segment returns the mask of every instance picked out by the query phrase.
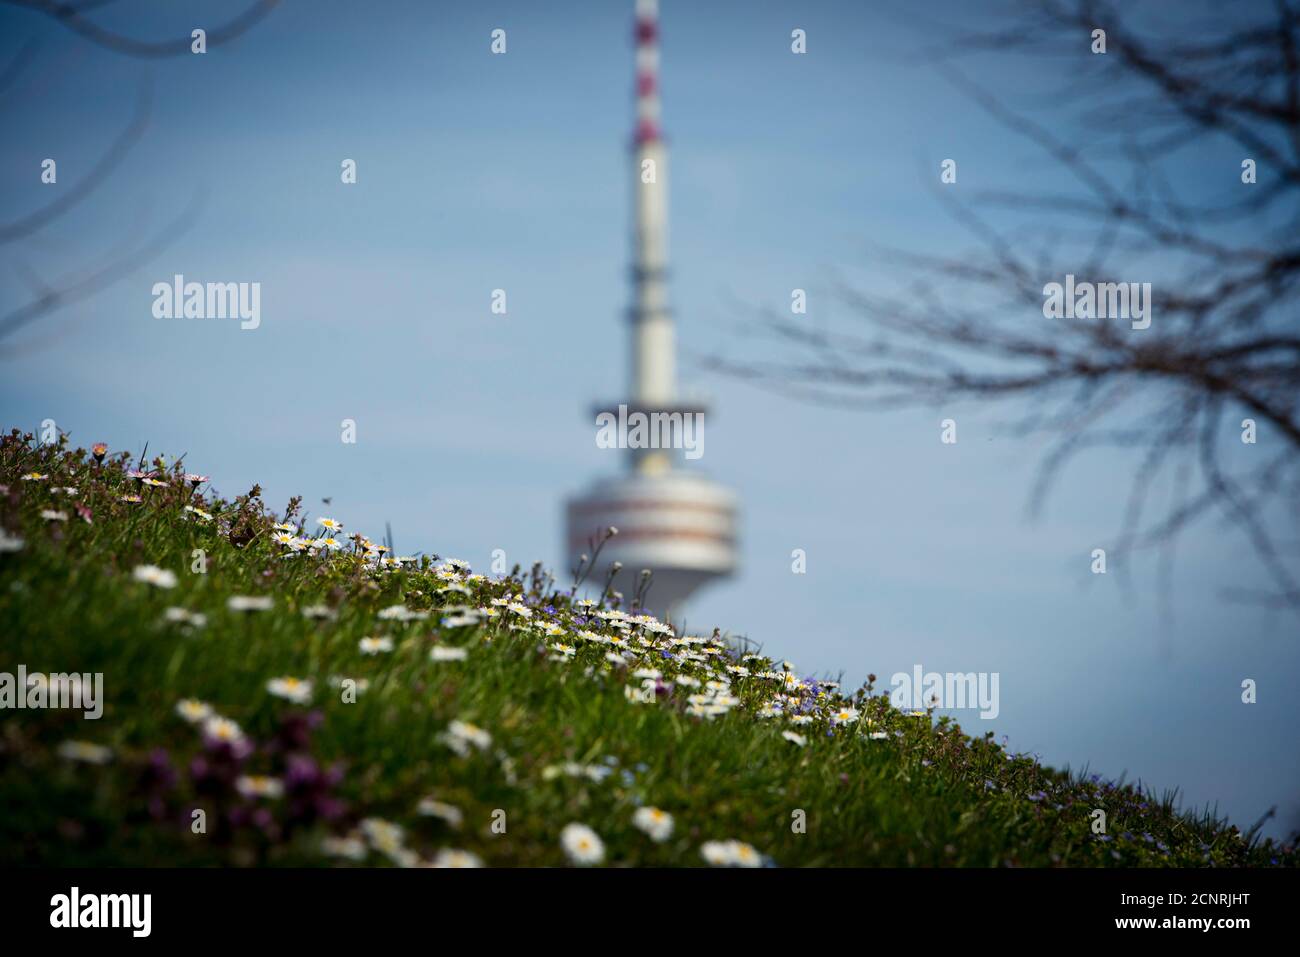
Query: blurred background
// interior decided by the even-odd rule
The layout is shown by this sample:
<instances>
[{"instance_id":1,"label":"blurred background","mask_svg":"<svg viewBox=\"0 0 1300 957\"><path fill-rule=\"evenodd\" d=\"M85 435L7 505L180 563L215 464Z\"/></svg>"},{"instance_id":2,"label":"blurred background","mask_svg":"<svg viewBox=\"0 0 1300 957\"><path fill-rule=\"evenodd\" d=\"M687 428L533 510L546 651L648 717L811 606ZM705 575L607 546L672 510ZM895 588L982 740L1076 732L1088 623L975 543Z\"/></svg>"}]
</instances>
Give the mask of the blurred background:
<instances>
[{"instance_id":1,"label":"blurred background","mask_svg":"<svg viewBox=\"0 0 1300 957\"><path fill-rule=\"evenodd\" d=\"M180 455L227 497L260 483L274 508L301 492L310 511L379 538L389 522L398 553L435 552L487 569L496 548L512 563L563 562L562 503L590 479L623 467L618 453L596 448L591 404L626 392L629 184L626 151L632 127L632 2L284 3L204 55L120 48L23 4L0 4L1 202L11 227L87 181L95 188L56 217L0 236L0 408L5 429L53 420L78 443ZM723 627L812 673L885 686L896 671L1000 672L1001 715L957 714L968 732L992 731L1050 763L1183 791L1186 806L1215 805L1245 829L1275 806L1264 833L1278 835L1300 826L1300 649L1294 604L1241 599L1271 577L1253 539L1229 513L1212 512L1184 531L1176 547L1112 555L1108 575L1091 574L1092 549L1117 547L1141 453L1091 448L1062 472L1035 516L1027 508L1051 439L1004 428L1035 396L1012 396L1010 412L956 396L869 412L798 401L736 370L788 355L789 346L747 331L754 316L789 311L791 289L808 290L807 330L855 321L839 290L897 286L900 266L880 246L960 258L981 243L939 189L1073 190L1079 180L963 89L961 76L1080 147L1099 141L1125 114L1066 112L1091 96L1065 54L1013 56L1016 5L663 1L661 5L663 124L671 156L670 235L682 385L711 399L702 469L737 493L741 508L740 573L700 593L685 616L692 633ZM213 35L243 9L226 2L81 4L81 17L116 36L174 44L198 25ZM242 332L235 321L154 320L151 287L179 273L194 281L261 282L261 328ZM1209 138L1173 161L1178 195L1211 204L1239 184L1241 148ZM932 52L952 38L1000 29L1008 40L967 51L956 74ZM1275 558L1296 569L1295 497L1262 513L1286 534ZM1161 397L1138 388L1118 408L1130 424L1167 416ZM1050 322L1031 306L989 303L999 320L1042 329ZM1100 278L1156 281L1163 247L1153 246L1138 273ZM1176 4L1180 17L1215 16L1215 4ZM1016 235L1031 258L1047 241L1026 229ZM939 187L940 163L957 160L958 183ZM940 444L940 420L958 421L958 444ZM40 183L44 158L58 160L58 184ZM1258 681L1258 704L1241 703L1242 680ZM490 32L506 30L507 54L491 55ZM342 160L356 160L357 184L340 183ZM508 292L507 315L489 311L496 288ZM341 420L356 420L357 443L340 442ZM807 31L807 54L791 54L794 28ZM1231 409L1223 421L1226 449L1238 439ZM807 552L806 574L791 573L793 549ZM1260 446L1287 441L1261 423Z\"/></svg>"}]
</instances>

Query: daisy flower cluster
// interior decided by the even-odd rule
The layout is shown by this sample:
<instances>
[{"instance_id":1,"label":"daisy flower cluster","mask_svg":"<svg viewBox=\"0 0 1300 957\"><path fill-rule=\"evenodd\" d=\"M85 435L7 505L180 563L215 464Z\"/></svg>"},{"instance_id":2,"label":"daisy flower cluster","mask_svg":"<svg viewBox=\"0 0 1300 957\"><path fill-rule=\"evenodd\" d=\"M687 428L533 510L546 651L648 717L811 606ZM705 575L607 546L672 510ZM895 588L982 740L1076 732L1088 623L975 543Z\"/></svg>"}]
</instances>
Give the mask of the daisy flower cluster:
<instances>
[{"instance_id":1,"label":"daisy flower cluster","mask_svg":"<svg viewBox=\"0 0 1300 957\"><path fill-rule=\"evenodd\" d=\"M542 599L512 591L512 584L479 579L479 594L502 591L479 606L460 605L449 609L440 622L445 630L480 628L488 640L512 637L535 641L549 661L574 668L585 677L622 684L625 699L634 704L659 704L676 708L686 716L710 722L737 711L752 719L776 719L787 727L814 726L832 733L849 734L859 731L860 709L838 692L838 683L800 677L792 662L776 664L757 653L741 653L716 630L710 637L677 633L672 626L645 612L634 614L588 600L568 602ZM457 584L472 582L461 567L444 564L435 571L439 578Z\"/></svg>"},{"instance_id":2,"label":"daisy flower cluster","mask_svg":"<svg viewBox=\"0 0 1300 957\"><path fill-rule=\"evenodd\" d=\"M288 559L297 556L326 556L336 553L350 554L379 569L392 570L413 565L419 560L412 556L390 556L388 547L358 533L345 534L343 523L327 516L316 520L316 530L310 534L301 526L291 521L276 521L271 527L271 541L283 549L283 556Z\"/></svg>"}]
</instances>

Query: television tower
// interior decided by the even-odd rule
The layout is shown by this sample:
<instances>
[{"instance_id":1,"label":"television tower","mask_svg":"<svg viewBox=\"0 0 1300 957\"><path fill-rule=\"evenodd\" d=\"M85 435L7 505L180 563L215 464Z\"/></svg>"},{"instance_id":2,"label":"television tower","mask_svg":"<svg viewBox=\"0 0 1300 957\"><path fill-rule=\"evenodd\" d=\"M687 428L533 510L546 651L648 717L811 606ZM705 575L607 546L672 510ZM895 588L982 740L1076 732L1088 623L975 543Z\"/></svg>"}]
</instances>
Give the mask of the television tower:
<instances>
[{"instance_id":1,"label":"television tower","mask_svg":"<svg viewBox=\"0 0 1300 957\"><path fill-rule=\"evenodd\" d=\"M732 574L736 567L736 505L733 493L705 477L676 466L680 450L671 448L630 448L620 453L627 459L627 473L598 480L567 506L567 550L572 568L611 525L619 532L605 544L585 583L602 586L614 561L622 564L611 586L631 600L645 568L653 575L644 605L661 616L673 616L696 589L712 580ZM631 399L595 412L635 413L707 417L704 406L677 401L674 322L667 295L668 261L668 163L660 123L658 0L636 0L636 123L631 152L632 212L632 301L628 313L631 335Z\"/></svg>"}]
</instances>

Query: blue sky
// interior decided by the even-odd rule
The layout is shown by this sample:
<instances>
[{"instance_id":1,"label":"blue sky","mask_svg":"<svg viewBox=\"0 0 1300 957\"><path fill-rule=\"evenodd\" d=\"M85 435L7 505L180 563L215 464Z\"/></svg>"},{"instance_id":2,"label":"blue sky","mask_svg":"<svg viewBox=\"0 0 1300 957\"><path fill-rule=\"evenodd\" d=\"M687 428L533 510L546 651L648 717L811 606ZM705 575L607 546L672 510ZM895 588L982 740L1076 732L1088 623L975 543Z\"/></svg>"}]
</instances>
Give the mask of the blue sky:
<instances>
[{"instance_id":1,"label":"blue sky","mask_svg":"<svg viewBox=\"0 0 1300 957\"><path fill-rule=\"evenodd\" d=\"M399 550L458 556L484 568L497 547L513 561L560 561L562 500L619 463L593 443L592 402L624 394L628 176L625 147L631 127L631 2L362 4L288 3L236 43L199 55L145 63L113 55L28 12L0 11L0 57L37 36L36 61L2 101L8 134L0 151L0 198L8 215L35 209L86 172L129 119L140 82L153 83L153 113L147 134L95 199L0 259L4 311L26 299L23 275L74 276L130 238L150 234L200 195L199 219L156 259L93 299L62 310L28 336L40 346L3 359L0 400L5 428L53 418L79 442L183 453L227 495L260 481L274 506L301 492L311 509L378 536L391 521ZM1153 560L1138 561L1128 577L1090 575L1089 552L1115 540L1132 462L1098 452L1068 472L1036 522L1024 515L1041 444L1008 438L977 408L870 415L810 408L701 371L689 358L747 346L733 331L749 309L788 306L791 288L810 290L810 321L826 321L824 286L841 272L866 285L891 279L869 243L948 251L970 244L928 186L944 157L958 159L961 184L1051 183L1055 173L1029 145L1013 140L914 54L929 38L876 3L662 2L664 123L671 148L671 256L685 382L714 401L703 468L741 496L742 572L701 595L690 611L692 630L723 626L816 673L841 673L851 683L912 669L1000 672L1001 713L995 723L960 715L969 731L994 730L1047 761L1182 789L1191 804L1215 803L1243 827L1277 804L1282 826L1300 824L1300 769L1293 747L1300 697L1296 618L1223 601L1223 587L1258 584L1259 568L1233 528L1210 522L1184 539L1171 584L1172 611L1162 615ZM177 272L197 280L261 282L262 328L153 320L151 286ZM219 22L230 3L107 5L96 20L141 37L163 38ZM978 67L982 82L1031 109L1074 81L993 56ZM939 419L959 419L958 445L939 444ZM40 160L58 159L59 186L39 184ZM1241 679L1259 680L1259 703L1240 704ZM1213 189L1194 163L1182 169L1190 188ZM508 54L490 55L489 33L507 29ZM789 53L792 28L808 31L808 54ZM508 291L508 315L488 311L492 289ZM358 161L358 184L340 184L342 159ZM807 551L807 575L790 573L791 549ZM357 444L339 442L341 419L357 421ZM962 4L934 4L934 17L958 17Z\"/></svg>"}]
</instances>

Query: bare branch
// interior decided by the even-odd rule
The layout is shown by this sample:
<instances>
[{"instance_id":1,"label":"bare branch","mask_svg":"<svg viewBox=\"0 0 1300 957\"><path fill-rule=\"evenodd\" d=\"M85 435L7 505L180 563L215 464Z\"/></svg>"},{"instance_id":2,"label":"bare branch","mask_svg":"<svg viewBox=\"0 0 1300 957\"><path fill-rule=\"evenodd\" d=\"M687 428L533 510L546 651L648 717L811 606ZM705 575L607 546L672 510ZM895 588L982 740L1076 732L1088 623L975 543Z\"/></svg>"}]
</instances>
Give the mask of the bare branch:
<instances>
[{"instance_id":1,"label":"bare branch","mask_svg":"<svg viewBox=\"0 0 1300 957\"><path fill-rule=\"evenodd\" d=\"M137 58L152 59L191 53L191 40L189 36L163 41L146 41L115 33L97 25L82 15L86 12L103 4L97 3L83 4L60 2L53 0L0 0L11 5L32 10L50 17L91 42L114 52ZM207 47L212 48L229 42L244 34L266 16L278 4L279 0L257 0L239 16L217 28L207 31Z\"/></svg>"}]
</instances>

